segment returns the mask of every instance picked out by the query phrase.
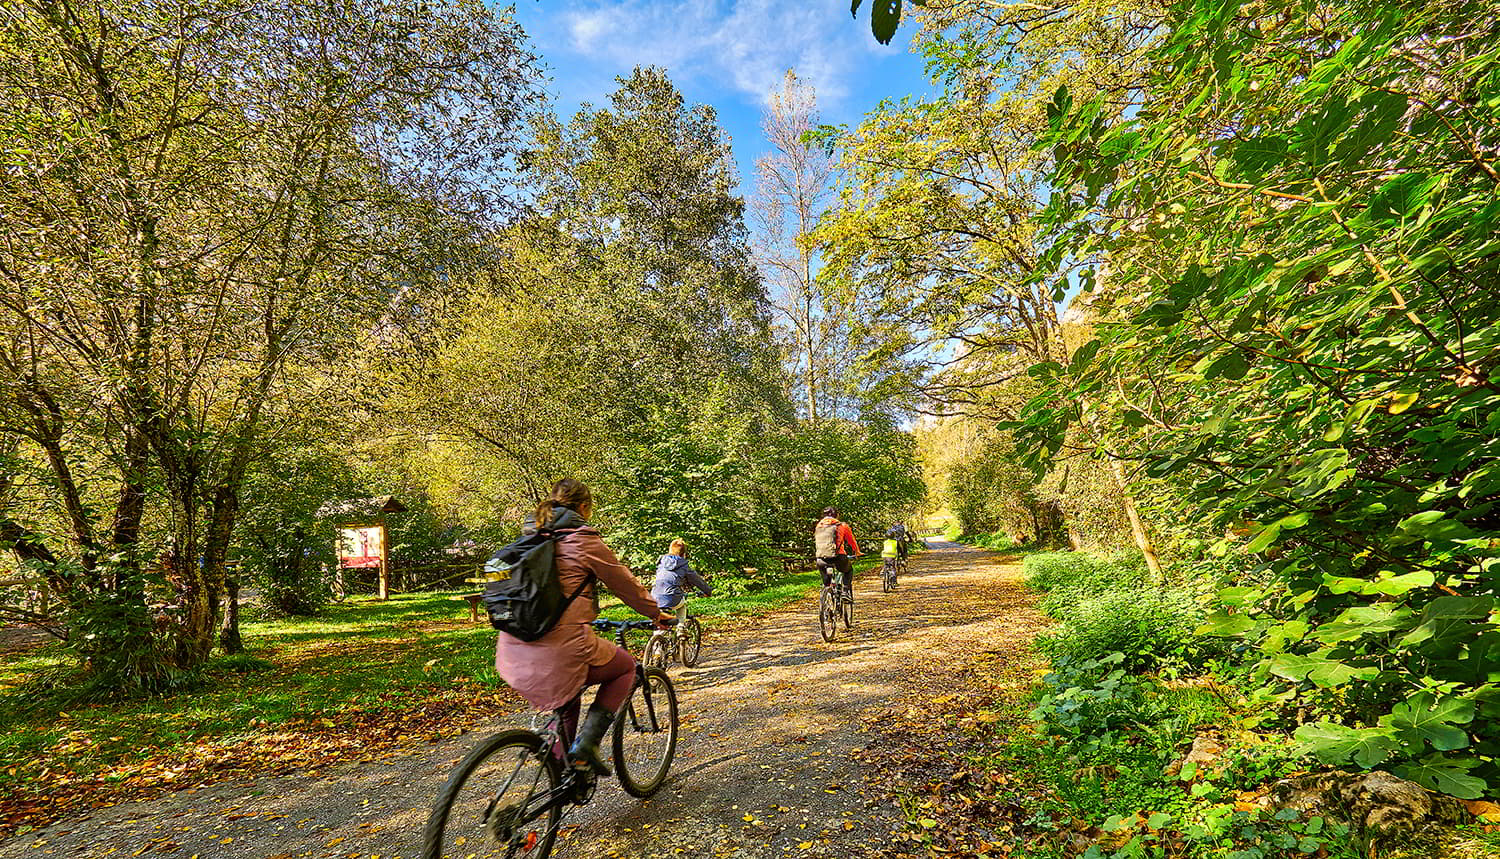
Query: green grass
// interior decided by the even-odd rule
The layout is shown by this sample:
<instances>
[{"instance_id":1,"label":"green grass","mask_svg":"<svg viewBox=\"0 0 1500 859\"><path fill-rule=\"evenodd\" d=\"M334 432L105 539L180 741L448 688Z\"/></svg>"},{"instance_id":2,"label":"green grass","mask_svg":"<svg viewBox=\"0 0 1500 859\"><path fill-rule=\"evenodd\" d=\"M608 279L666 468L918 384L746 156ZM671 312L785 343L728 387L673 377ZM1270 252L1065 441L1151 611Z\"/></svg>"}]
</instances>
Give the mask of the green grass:
<instances>
[{"instance_id":1,"label":"green grass","mask_svg":"<svg viewBox=\"0 0 1500 859\"><path fill-rule=\"evenodd\" d=\"M90 702L79 700L65 682L66 653L51 644L8 663L0 679L0 790L39 766L61 766L76 774L93 772L203 739L229 739L296 719L335 718L353 712L403 708L433 693L472 683L497 683L493 670L475 671L491 664L494 634L487 626L466 623L466 607L439 593L397 595L388 603L354 602L330 607L325 617L244 623L242 631L247 653L210 660L193 686L168 695L130 700Z\"/></svg>"}]
</instances>

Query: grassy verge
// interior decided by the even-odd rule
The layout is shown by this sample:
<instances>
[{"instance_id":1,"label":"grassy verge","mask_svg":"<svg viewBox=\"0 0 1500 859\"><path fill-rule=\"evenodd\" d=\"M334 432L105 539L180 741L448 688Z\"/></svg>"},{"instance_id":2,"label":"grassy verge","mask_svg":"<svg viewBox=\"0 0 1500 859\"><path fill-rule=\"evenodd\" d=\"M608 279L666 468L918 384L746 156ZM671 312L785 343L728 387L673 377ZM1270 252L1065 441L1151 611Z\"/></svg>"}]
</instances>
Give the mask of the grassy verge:
<instances>
[{"instance_id":1,"label":"grassy verge","mask_svg":"<svg viewBox=\"0 0 1500 859\"><path fill-rule=\"evenodd\" d=\"M71 802L101 803L207 781L232 772L266 773L326 764L401 743L456 734L489 715L522 705L492 670L494 632L487 623L470 623L467 604L447 592L396 595L386 603L364 600L330 606L321 617L247 621L241 629L247 652L210 661L196 684L168 696L121 701L86 701L71 695L66 684L66 653L53 644L9 658L0 669L0 838L49 819ZM694 600L693 609L709 629L789 605L819 587L818 573L799 573L751 591ZM611 595L604 594L603 616L624 619L635 615ZM864 559L856 567L866 570L879 559Z\"/></svg>"},{"instance_id":2,"label":"grassy verge","mask_svg":"<svg viewBox=\"0 0 1500 859\"><path fill-rule=\"evenodd\" d=\"M951 854L1036 859L1263 859L1384 857L1494 857L1499 834L1482 825L1425 835L1426 842L1364 844L1344 822L1277 809L1267 794L1272 781L1316 767L1285 733L1264 728L1264 706L1253 703L1254 680L1216 643L1192 634L1201 621L1201 602L1179 588L1148 585L1136 558L1063 553L1028 554L1023 563L1038 606L1059 622L1037 639L1035 651L988 660L981 656L951 692L894 714L870 749L911 824L894 855L914 857Z\"/></svg>"},{"instance_id":3,"label":"grassy verge","mask_svg":"<svg viewBox=\"0 0 1500 859\"><path fill-rule=\"evenodd\" d=\"M991 532L993 533L960 534L951 539L957 542L976 547L997 551L1014 551L1020 548L1008 535L1002 532Z\"/></svg>"}]
</instances>

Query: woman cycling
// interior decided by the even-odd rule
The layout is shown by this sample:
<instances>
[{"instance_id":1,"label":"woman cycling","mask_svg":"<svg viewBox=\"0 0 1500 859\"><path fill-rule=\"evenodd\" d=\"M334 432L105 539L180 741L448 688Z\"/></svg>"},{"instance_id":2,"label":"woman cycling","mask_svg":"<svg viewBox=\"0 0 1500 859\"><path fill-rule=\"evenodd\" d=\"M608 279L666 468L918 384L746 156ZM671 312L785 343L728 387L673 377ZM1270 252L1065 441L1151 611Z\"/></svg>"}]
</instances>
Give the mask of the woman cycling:
<instances>
[{"instance_id":1,"label":"woman cycling","mask_svg":"<svg viewBox=\"0 0 1500 859\"><path fill-rule=\"evenodd\" d=\"M598 616L596 581L604 584L630 607L666 629L673 617L661 609L587 522L592 512L592 495L587 486L574 479L559 480L538 506L534 527L549 529L559 534L556 545L556 568L562 591L569 595L582 588L553 629L536 641L525 642L502 631L498 636L495 665L501 678L538 709L559 711L565 736L576 736L565 758L571 767L589 768L604 776L610 773L599 752L599 743L634 686L636 661L628 651L594 633L591 624ZM580 727L579 722L582 690L592 684L600 688Z\"/></svg>"},{"instance_id":2,"label":"woman cycling","mask_svg":"<svg viewBox=\"0 0 1500 859\"><path fill-rule=\"evenodd\" d=\"M687 549L684 539L673 539L669 547L669 553L662 556L659 561L651 593L660 608L670 609L680 605L690 586L706 597L712 595L712 589L703 578L692 569L687 560Z\"/></svg>"}]
</instances>

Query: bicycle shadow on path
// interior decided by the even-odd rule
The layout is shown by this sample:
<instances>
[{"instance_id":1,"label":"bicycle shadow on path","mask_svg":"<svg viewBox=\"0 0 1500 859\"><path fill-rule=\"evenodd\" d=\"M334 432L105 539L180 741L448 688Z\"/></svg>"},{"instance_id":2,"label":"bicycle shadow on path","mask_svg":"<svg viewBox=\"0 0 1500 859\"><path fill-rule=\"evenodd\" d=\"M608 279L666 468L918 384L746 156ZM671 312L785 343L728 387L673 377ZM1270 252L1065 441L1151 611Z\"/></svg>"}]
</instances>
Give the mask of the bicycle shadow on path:
<instances>
[{"instance_id":1,"label":"bicycle shadow on path","mask_svg":"<svg viewBox=\"0 0 1500 859\"><path fill-rule=\"evenodd\" d=\"M880 707L940 666L961 664L976 651L996 646L1025 647L1043 621L1021 589L1019 566L1005 556L950 543L918 555L895 593L880 593L878 572L856 578L855 627L825 644L818 633L815 596L729 632L709 631L699 669L671 668L683 717L677 757L667 784L650 800L634 800L606 779L592 802L568 817L554 855L573 857L654 856L750 857L879 855L903 822L898 809L867 789L854 753L865 745L859 715ZM167 855L207 859L380 856L384 859L415 859L429 806L451 767L488 731L527 721L519 714L448 741L341 765L320 773L233 781L109 808L0 844L0 859L47 856Z\"/></svg>"}]
</instances>

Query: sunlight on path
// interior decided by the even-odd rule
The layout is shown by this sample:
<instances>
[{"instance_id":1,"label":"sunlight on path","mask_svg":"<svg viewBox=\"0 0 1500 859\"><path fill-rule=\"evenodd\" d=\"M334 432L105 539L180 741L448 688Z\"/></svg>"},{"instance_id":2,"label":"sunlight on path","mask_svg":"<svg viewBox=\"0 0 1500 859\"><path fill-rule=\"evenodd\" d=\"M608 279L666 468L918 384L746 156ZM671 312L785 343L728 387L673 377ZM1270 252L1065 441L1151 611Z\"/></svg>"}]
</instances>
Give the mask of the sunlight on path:
<instances>
[{"instance_id":1,"label":"sunlight on path","mask_svg":"<svg viewBox=\"0 0 1500 859\"><path fill-rule=\"evenodd\" d=\"M855 627L828 644L820 639L812 599L778 610L732 633L709 634L698 670L673 669L685 723L671 779L661 793L645 802L629 799L614 784L604 783L594 801L568 818L556 855L582 857L671 855L741 857L878 855L902 823L890 805L867 793L855 752L866 744L859 716L927 687L980 652L1024 651L1043 621L1020 584L1020 567L1004 555L936 542L932 551L918 555L896 593L882 594L876 573L857 578ZM221 857L381 856L414 858L428 805L451 766L496 723L455 740L308 778L285 777L226 783L108 809L0 845L0 858L48 856L162 855Z\"/></svg>"}]
</instances>

